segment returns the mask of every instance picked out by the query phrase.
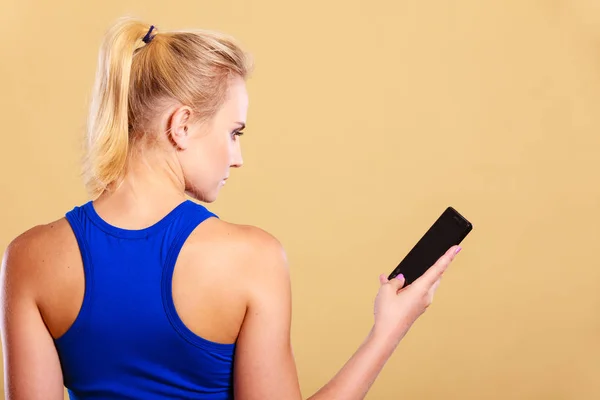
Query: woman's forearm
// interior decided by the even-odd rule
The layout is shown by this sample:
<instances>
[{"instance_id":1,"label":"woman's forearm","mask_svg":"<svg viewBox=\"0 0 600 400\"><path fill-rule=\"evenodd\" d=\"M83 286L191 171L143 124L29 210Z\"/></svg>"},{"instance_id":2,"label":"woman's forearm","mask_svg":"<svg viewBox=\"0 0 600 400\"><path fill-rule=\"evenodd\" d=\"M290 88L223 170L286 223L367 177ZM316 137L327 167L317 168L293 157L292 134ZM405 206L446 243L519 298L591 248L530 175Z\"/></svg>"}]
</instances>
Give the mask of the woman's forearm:
<instances>
[{"instance_id":1,"label":"woman's forearm","mask_svg":"<svg viewBox=\"0 0 600 400\"><path fill-rule=\"evenodd\" d=\"M391 337L380 334L372 329L368 336L359 348L332 380L330 381L316 393L308 399L311 400L331 400L335 399L354 400L363 400L371 386L394 351L402 337Z\"/></svg>"}]
</instances>

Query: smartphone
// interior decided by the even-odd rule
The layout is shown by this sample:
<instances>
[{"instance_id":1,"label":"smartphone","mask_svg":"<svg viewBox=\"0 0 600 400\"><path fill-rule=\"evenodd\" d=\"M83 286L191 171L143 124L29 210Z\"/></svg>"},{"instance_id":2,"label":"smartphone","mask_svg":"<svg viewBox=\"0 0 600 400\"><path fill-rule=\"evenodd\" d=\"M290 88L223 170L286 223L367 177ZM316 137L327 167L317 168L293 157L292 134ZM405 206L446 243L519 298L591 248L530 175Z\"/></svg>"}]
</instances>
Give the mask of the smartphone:
<instances>
[{"instance_id":1,"label":"smartphone","mask_svg":"<svg viewBox=\"0 0 600 400\"><path fill-rule=\"evenodd\" d=\"M450 247L460 244L473 228L471 223L452 207L448 207L434 223L388 277L388 279L394 279L398 274L403 274L405 278L405 287L412 283L427 271Z\"/></svg>"}]
</instances>

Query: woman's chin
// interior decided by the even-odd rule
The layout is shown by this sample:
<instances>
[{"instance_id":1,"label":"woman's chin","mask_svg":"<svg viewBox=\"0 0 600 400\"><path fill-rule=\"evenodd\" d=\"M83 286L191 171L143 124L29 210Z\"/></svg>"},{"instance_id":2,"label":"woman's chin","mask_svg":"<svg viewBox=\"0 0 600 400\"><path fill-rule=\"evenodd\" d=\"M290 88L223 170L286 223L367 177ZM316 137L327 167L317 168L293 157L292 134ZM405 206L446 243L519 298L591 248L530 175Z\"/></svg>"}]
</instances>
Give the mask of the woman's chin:
<instances>
[{"instance_id":1,"label":"woman's chin","mask_svg":"<svg viewBox=\"0 0 600 400\"><path fill-rule=\"evenodd\" d=\"M191 190L187 190L186 193L187 195L196 200L205 203L213 203L217 198L220 188L220 187L210 192L206 191L207 192L202 192Z\"/></svg>"}]
</instances>

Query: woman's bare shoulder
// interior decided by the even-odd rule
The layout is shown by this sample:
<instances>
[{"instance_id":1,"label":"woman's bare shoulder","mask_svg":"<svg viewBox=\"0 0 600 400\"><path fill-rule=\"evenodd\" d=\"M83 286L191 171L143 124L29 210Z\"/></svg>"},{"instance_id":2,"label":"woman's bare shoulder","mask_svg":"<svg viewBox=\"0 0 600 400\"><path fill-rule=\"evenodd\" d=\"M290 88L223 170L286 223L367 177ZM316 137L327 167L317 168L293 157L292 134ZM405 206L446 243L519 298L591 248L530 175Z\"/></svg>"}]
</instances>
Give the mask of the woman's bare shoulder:
<instances>
[{"instance_id":1,"label":"woman's bare shoulder","mask_svg":"<svg viewBox=\"0 0 600 400\"><path fill-rule=\"evenodd\" d=\"M232 223L216 218L212 218L199 225L190 238L192 243L206 251L210 251L214 257L225 257L236 265L245 266L256 272L256 269L268 269L270 265L287 266L287 258L285 250L282 244L274 235L262 228L256 226Z\"/></svg>"},{"instance_id":2,"label":"woman's bare shoulder","mask_svg":"<svg viewBox=\"0 0 600 400\"><path fill-rule=\"evenodd\" d=\"M10 265L12 272L17 273L17 276L21 276L20 272L26 273L23 277L30 276L37 276L33 273L38 273L52 266L53 262L58 259L60 255L70 251L76 243L69 224L64 217L47 223L36 225L24 231L12 239L6 247L4 251L3 264L3 269Z\"/></svg>"}]
</instances>

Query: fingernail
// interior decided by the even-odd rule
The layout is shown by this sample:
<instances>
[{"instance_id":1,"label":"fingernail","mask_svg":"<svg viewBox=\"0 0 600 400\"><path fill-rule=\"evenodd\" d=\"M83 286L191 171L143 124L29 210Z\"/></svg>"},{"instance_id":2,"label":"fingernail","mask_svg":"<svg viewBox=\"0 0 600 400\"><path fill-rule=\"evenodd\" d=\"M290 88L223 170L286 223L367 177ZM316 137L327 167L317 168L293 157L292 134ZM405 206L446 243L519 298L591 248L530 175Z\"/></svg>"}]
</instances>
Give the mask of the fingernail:
<instances>
[{"instance_id":1,"label":"fingernail","mask_svg":"<svg viewBox=\"0 0 600 400\"><path fill-rule=\"evenodd\" d=\"M396 276L396 279L400 280L404 279L404 278L403 274L400 274Z\"/></svg>"},{"instance_id":2,"label":"fingernail","mask_svg":"<svg viewBox=\"0 0 600 400\"><path fill-rule=\"evenodd\" d=\"M455 250L455 255L459 253L462 249L463 248L459 247Z\"/></svg>"}]
</instances>

